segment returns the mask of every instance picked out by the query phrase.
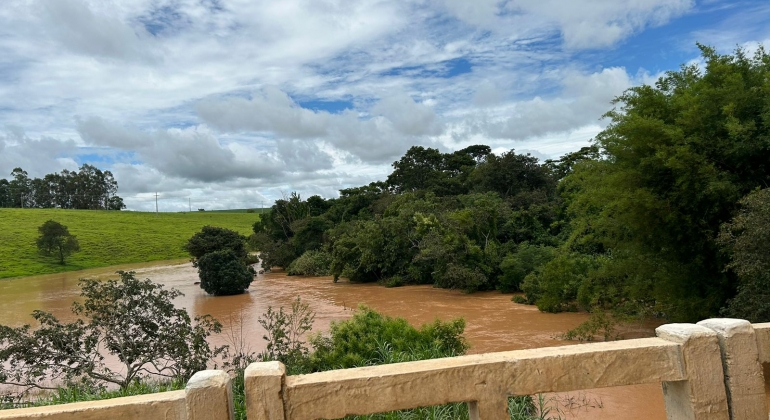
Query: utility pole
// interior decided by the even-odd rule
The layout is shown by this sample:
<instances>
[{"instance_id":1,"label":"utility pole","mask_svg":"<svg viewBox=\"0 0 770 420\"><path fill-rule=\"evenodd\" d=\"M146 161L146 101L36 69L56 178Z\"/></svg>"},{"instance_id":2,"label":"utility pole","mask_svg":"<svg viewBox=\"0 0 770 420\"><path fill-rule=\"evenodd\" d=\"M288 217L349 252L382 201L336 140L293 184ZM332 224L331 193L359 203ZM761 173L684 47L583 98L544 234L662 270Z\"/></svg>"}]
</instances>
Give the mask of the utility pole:
<instances>
[{"instance_id":1,"label":"utility pole","mask_svg":"<svg viewBox=\"0 0 770 420\"><path fill-rule=\"evenodd\" d=\"M156 217L158 217L158 194L156 191L155 195L156 207Z\"/></svg>"},{"instance_id":2,"label":"utility pole","mask_svg":"<svg viewBox=\"0 0 770 420\"><path fill-rule=\"evenodd\" d=\"M191 212L191 198L188 197L188 202L189 212Z\"/></svg>"}]
</instances>

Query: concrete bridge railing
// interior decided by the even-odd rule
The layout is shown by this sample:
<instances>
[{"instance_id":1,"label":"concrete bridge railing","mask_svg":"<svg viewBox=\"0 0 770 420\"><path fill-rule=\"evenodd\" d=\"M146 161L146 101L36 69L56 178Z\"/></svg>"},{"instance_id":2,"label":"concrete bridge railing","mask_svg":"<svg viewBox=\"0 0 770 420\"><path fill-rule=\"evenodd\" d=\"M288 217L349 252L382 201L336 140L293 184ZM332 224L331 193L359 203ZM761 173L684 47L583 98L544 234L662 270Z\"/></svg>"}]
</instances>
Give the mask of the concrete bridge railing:
<instances>
[{"instance_id":1,"label":"concrete bridge railing","mask_svg":"<svg viewBox=\"0 0 770 420\"><path fill-rule=\"evenodd\" d=\"M467 402L471 419L508 419L507 400L509 396L650 383L662 383L668 419L717 420L767 420L768 414L764 386L763 365L770 363L770 324L751 324L747 321L730 319L711 319L695 324L669 324L658 327L655 338L629 340L493 353L324 372L306 375L288 376L280 362L255 363L248 367L245 374L247 416L249 420L305 420L322 418L333 419L355 414L369 414L456 402ZM223 372L205 371L195 375L184 391L40 408L0 411L0 419L46 418L51 420L113 418L202 419L233 419L230 378Z\"/></svg>"}]
</instances>

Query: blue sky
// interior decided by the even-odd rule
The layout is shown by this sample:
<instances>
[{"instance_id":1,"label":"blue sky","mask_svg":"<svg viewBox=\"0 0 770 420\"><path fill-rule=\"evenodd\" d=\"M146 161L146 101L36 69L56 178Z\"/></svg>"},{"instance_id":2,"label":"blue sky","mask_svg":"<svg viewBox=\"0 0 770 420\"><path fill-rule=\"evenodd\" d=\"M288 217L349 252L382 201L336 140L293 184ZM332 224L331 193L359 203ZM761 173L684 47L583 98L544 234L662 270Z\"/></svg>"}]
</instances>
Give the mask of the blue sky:
<instances>
[{"instance_id":1,"label":"blue sky","mask_svg":"<svg viewBox=\"0 0 770 420\"><path fill-rule=\"evenodd\" d=\"M113 171L129 209L154 210L154 192L161 192L161 207L168 211L185 210L190 199L196 208L230 208L255 206L292 191L334 197L339 189L385 178L394 162L413 144L451 151L473 144L490 144L496 153L512 149L551 159L586 145L607 124L599 118L611 107L610 101L629 87L653 82L664 72L686 64L700 64L696 42L713 46L723 53L770 44L770 1L766 0L502 0L254 0L4 0L0 15L0 177L19 165L34 177L88 163Z\"/></svg>"}]
</instances>

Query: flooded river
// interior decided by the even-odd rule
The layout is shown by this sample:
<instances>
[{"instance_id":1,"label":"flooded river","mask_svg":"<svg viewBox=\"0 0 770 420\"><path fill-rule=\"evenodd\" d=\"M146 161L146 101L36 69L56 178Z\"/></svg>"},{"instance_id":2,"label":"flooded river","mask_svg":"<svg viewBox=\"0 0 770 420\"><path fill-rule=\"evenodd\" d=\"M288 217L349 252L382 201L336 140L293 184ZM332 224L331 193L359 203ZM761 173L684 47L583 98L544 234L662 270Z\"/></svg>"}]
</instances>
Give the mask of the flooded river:
<instances>
[{"instance_id":1,"label":"flooded river","mask_svg":"<svg viewBox=\"0 0 770 420\"><path fill-rule=\"evenodd\" d=\"M38 309L51 312L64 321L73 320L69 305L80 296L77 281L81 277L114 278L116 269L135 270L139 278L148 278L179 290L186 294L175 301L179 306L187 308L191 315L211 314L222 322L226 331L243 331L244 338L254 352L264 349L263 330L256 320L269 307L289 306L298 295L316 312L315 330L327 329L331 321L348 318L359 303L364 303L387 315L404 317L416 326L438 318L444 320L462 316L466 321L466 336L471 345L470 353L500 351L572 344L559 339L560 334L586 320L587 315L574 313L552 314L542 313L532 306L513 304L508 296L494 291L468 295L457 291L438 289L427 286L387 288L373 284L332 283L331 278L310 278L288 277L281 273L262 274L254 281L246 294L226 297L210 297L195 284L198 272L186 261L140 264L0 281L0 323L7 325L19 325L32 322L31 311ZM611 388L548 396L572 419L665 419L660 384ZM652 327L648 325L625 331L626 338L651 335ZM228 343L227 333L214 339L218 343Z\"/></svg>"}]
</instances>

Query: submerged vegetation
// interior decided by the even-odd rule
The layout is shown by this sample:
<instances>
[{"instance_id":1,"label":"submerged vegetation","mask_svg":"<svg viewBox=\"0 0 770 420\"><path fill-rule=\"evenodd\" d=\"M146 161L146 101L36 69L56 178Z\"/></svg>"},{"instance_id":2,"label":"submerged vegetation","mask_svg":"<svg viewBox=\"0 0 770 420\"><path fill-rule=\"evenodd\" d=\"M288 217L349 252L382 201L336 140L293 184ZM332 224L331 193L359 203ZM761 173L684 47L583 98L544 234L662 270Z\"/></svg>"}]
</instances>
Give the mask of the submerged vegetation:
<instances>
[{"instance_id":1,"label":"submerged vegetation","mask_svg":"<svg viewBox=\"0 0 770 420\"><path fill-rule=\"evenodd\" d=\"M472 292L478 290L524 291L527 302L549 312L580 310L608 312L624 318L653 316L675 321L694 321L723 313L744 316L753 321L769 321L766 303L767 270L753 270L770 261L767 253L756 252L747 244L761 237L770 213L763 190L770 182L770 56L760 47L752 57L739 48L733 55L718 55L713 48L701 46L703 66L689 65L665 74L652 86L633 87L617 98L605 116L609 123L591 145L554 161L540 162L534 157L509 151L497 154L481 144L449 153L417 146L408 149L385 181L340 191L339 199L303 198L294 193L275 202L271 212L253 226L252 243L262 252L266 265L288 267L291 274L329 274L356 282L377 281L387 285L426 284Z\"/></svg>"},{"instance_id":2,"label":"submerged vegetation","mask_svg":"<svg viewBox=\"0 0 770 420\"><path fill-rule=\"evenodd\" d=\"M87 320L65 325L42 313L36 318L45 324L32 334L27 326L18 328L0 327L0 355L11 363L0 372L0 383L26 385L21 394L4 394L0 400L0 409L87 401L181 389L194 372L214 363L228 369L234 377L233 386L236 419L246 419L243 370L252 362L277 360L286 364L288 373L292 375L352 367L369 366L453 356L464 354L468 346L463 336L465 324L461 318L445 322L438 320L416 329L403 319L385 316L361 305L351 319L332 323L329 332L311 332L314 315L307 304L297 299L288 310L270 308L258 320L266 330L267 349L258 355L241 346L243 337L231 336L231 346L213 349L205 342L208 333L220 331L218 322L208 316L195 320L198 326L192 327L185 311L173 308L171 301L179 292L133 278L133 273L121 273L121 279L105 282L83 281L84 304L74 304L73 309ZM467 404L456 403L447 405L356 417L375 419L468 419ZM523 396L509 398L511 420L551 419L560 412L553 401ZM125 376L103 366L101 357L87 348L99 343L124 363ZM27 394L28 389L50 389L42 397L34 398ZM118 385L119 389L107 389L108 384ZM154 367L152 372L145 369L147 364ZM40 386L51 381L56 382L49 386Z\"/></svg>"}]
</instances>

